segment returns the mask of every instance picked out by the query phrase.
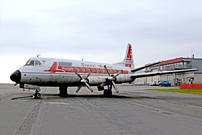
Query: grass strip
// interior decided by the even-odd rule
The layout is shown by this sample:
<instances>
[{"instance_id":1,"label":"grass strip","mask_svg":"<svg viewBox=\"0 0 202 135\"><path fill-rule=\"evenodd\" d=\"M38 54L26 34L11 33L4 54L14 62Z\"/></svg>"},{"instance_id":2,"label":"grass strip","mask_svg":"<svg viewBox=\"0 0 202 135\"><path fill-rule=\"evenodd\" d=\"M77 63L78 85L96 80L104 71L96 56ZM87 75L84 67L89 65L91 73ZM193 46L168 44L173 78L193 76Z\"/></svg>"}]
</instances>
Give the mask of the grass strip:
<instances>
[{"instance_id":1,"label":"grass strip","mask_svg":"<svg viewBox=\"0 0 202 135\"><path fill-rule=\"evenodd\" d=\"M202 95L202 89L147 89L145 90L157 91L170 92L183 93L193 94L198 95Z\"/></svg>"}]
</instances>

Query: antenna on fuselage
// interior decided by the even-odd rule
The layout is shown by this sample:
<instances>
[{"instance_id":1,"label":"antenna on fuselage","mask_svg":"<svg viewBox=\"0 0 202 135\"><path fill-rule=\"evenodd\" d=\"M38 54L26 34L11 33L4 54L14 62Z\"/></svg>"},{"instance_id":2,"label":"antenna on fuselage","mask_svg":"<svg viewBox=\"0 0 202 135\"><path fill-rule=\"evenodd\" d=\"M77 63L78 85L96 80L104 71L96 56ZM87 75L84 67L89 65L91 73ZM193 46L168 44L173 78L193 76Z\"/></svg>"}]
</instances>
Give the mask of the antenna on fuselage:
<instances>
[{"instance_id":1,"label":"antenna on fuselage","mask_svg":"<svg viewBox=\"0 0 202 135\"><path fill-rule=\"evenodd\" d=\"M37 57L38 57L42 54L38 54Z\"/></svg>"},{"instance_id":2,"label":"antenna on fuselage","mask_svg":"<svg viewBox=\"0 0 202 135\"><path fill-rule=\"evenodd\" d=\"M82 58L82 62L84 59L85 58Z\"/></svg>"}]
</instances>

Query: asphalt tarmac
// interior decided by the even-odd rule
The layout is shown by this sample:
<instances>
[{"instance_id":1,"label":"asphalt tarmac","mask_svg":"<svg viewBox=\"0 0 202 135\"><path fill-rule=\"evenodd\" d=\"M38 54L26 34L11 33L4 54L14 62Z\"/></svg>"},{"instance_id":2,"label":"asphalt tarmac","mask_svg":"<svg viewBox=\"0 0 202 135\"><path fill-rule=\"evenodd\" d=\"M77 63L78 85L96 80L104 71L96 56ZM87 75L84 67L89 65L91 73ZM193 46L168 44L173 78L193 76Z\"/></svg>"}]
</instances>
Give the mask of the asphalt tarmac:
<instances>
[{"instance_id":1,"label":"asphalt tarmac","mask_svg":"<svg viewBox=\"0 0 202 135\"><path fill-rule=\"evenodd\" d=\"M78 94L75 92L77 88L69 88L69 97L62 97L58 96L58 88L53 88L43 87L41 93L43 97L40 99L35 99L26 96L32 95L35 91L26 91L24 92L16 86L5 84L0 84L0 134L3 135L77 135L156 135L202 135L202 96L186 94L166 92L148 91L143 89L150 88L156 88L156 86L141 86L119 85L118 88L121 93L113 93L113 96L109 98L103 96L102 92L96 91L92 93L87 88L82 88ZM11 99L17 97L27 97L25 98L18 98L12 101Z\"/></svg>"}]
</instances>

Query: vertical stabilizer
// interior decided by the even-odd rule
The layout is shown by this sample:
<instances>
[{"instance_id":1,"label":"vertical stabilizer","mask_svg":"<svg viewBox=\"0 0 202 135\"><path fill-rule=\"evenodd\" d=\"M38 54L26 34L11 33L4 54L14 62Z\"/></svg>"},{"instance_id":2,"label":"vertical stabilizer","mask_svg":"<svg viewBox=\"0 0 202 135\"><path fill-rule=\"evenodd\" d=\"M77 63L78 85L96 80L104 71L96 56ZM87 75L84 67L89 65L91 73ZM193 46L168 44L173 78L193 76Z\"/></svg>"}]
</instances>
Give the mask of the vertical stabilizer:
<instances>
[{"instance_id":1,"label":"vertical stabilizer","mask_svg":"<svg viewBox=\"0 0 202 135\"><path fill-rule=\"evenodd\" d=\"M126 50L126 54L124 60L121 62L115 64L118 65L131 68L132 69L134 69L134 63L132 49L131 43L130 45L129 42Z\"/></svg>"}]
</instances>

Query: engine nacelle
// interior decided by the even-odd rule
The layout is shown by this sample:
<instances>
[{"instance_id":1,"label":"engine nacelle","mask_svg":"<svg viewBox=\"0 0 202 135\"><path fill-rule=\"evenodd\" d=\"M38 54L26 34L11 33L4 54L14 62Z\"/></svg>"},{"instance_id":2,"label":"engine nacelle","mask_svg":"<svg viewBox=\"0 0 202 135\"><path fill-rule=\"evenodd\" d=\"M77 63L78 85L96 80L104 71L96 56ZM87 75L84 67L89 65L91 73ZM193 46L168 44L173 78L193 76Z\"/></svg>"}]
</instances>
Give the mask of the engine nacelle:
<instances>
[{"instance_id":1,"label":"engine nacelle","mask_svg":"<svg viewBox=\"0 0 202 135\"><path fill-rule=\"evenodd\" d=\"M89 83L89 85L99 85L104 82L106 81L106 77L88 77Z\"/></svg>"},{"instance_id":2,"label":"engine nacelle","mask_svg":"<svg viewBox=\"0 0 202 135\"><path fill-rule=\"evenodd\" d=\"M116 83L122 83L131 82L135 79L131 78L131 75L127 74L120 74L120 75L116 77Z\"/></svg>"},{"instance_id":3,"label":"engine nacelle","mask_svg":"<svg viewBox=\"0 0 202 135\"><path fill-rule=\"evenodd\" d=\"M105 76L101 77L88 77L89 83L89 85L95 85L93 86L98 85L102 84L102 83L107 81L107 77ZM116 81L114 82L118 83L122 83L131 82L135 79L131 78L131 75L125 74L120 74L120 75L116 77Z\"/></svg>"}]
</instances>

